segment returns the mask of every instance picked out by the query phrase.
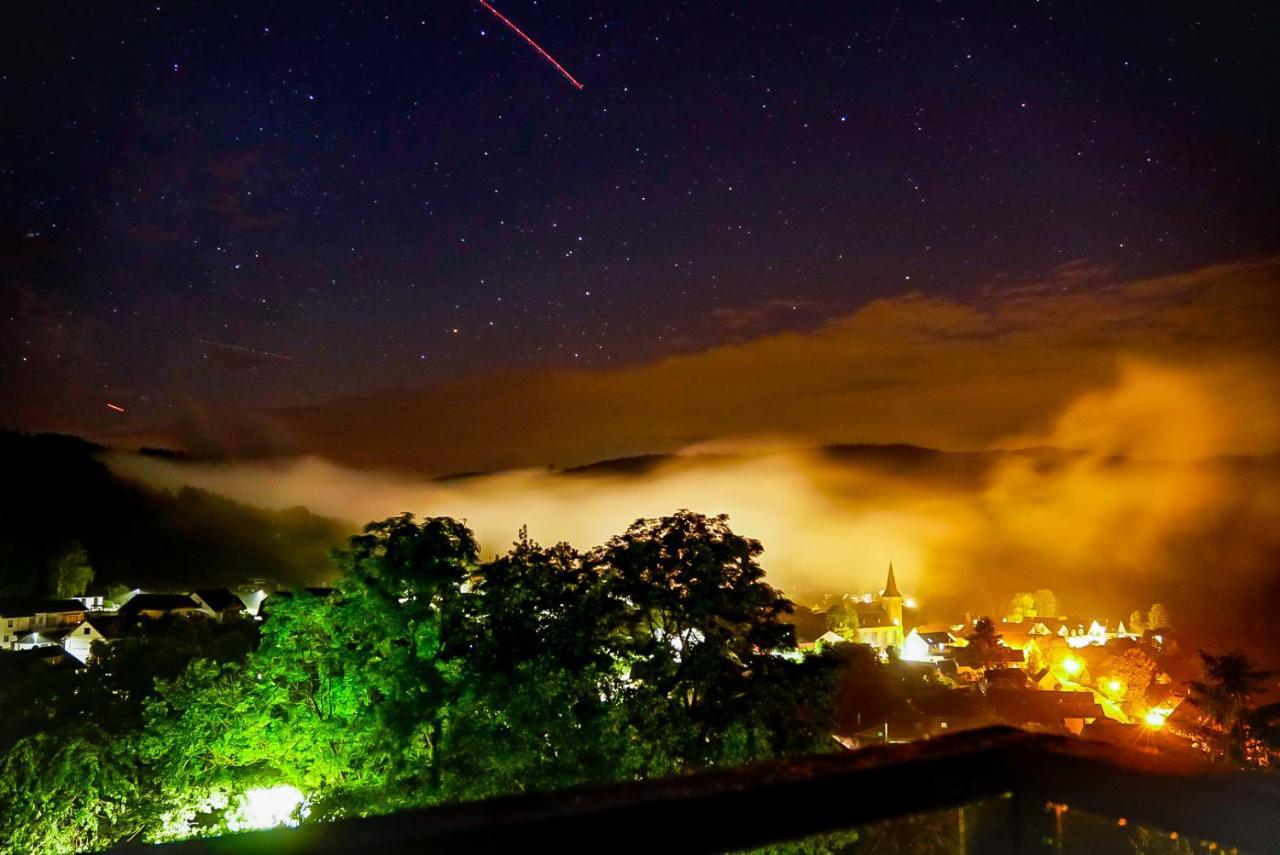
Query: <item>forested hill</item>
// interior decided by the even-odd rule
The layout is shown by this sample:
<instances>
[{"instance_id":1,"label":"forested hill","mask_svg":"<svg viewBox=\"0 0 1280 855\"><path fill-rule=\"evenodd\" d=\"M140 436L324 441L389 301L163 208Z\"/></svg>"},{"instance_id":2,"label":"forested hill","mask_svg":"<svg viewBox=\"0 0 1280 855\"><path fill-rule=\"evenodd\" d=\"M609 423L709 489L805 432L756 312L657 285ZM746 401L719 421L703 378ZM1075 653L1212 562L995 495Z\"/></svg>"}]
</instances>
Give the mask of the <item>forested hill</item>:
<instances>
[{"instance_id":1,"label":"forested hill","mask_svg":"<svg viewBox=\"0 0 1280 855\"><path fill-rule=\"evenodd\" d=\"M0 494L0 597L53 596L60 565L85 557L94 574L89 590L103 590L112 583L160 590L232 585L251 578L264 578L285 586L318 582L329 574L327 551L342 543L355 525L316 515L301 507L276 512L257 508L197 489L185 488L175 492L158 490L113 474L98 457L103 448L77 438L57 435L26 435L0 430L0 468L4 482Z\"/></svg>"}]
</instances>

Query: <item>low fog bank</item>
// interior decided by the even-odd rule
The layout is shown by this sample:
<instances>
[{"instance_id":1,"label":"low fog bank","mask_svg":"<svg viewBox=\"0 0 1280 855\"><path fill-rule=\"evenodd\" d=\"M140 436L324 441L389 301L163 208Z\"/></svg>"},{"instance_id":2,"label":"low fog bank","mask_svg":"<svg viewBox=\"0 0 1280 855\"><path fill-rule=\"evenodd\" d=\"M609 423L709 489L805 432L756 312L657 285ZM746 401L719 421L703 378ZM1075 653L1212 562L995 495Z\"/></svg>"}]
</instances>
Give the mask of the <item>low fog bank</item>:
<instances>
[{"instance_id":1,"label":"low fog bank","mask_svg":"<svg viewBox=\"0 0 1280 855\"><path fill-rule=\"evenodd\" d=\"M735 530L761 540L771 582L803 601L824 592L869 591L880 585L892 558L901 587L920 601L925 617L994 610L1011 591L1052 587L1066 610L1117 617L1160 600L1186 623L1252 623L1272 619L1271 605L1280 595L1280 461L1276 455L1230 456L1235 415L1221 407L1205 376L1131 363L1114 386L1079 396L1045 433L1008 438L1002 447L1025 450L950 453L903 447L800 448L781 442L751 453L749 443L725 444L731 451L652 457L571 471L525 470L433 481L394 472L352 469L312 457L266 463L198 464L117 453L109 462L120 473L168 488L193 485L271 509L304 505L317 513L348 520L372 520L405 511L462 518L476 531L486 556L505 550L522 524L542 543L566 540L583 550L600 543L639 517L663 515L679 508L730 515Z\"/></svg>"}]
</instances>

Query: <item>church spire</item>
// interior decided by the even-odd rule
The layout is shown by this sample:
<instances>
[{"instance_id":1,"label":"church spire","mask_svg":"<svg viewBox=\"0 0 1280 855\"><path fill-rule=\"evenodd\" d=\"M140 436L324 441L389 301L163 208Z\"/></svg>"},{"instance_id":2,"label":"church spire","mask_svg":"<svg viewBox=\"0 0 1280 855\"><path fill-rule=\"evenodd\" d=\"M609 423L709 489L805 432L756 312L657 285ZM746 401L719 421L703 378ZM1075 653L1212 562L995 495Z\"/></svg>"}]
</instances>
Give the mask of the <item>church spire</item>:
<instances>
[{"instance_id":1,"label":"church spire","mask_svg":"<svg viewBox=\"0 0 1280 855\"><path fill-rule=\"evenodd\" d=\"M890 561L889 566L886 586L882 594L882 598L893 597L901 599L902 596L896 585L892 561Z\"/></svg>"}]
</instances>

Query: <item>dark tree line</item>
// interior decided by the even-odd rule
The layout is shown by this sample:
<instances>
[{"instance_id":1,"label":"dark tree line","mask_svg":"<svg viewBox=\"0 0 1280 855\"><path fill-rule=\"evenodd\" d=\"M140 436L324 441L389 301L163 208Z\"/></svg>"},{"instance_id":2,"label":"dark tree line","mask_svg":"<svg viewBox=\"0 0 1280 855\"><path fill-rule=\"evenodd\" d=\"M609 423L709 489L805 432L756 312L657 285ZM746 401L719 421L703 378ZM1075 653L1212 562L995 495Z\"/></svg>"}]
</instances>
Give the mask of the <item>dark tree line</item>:
<instances>
[{"instance_id":1,"label":"dark tree line","mask_svg":"<svg viewBox=\"0 0 1280 855\"><path fill-rule=\"evenodd\" d=\"M0 729L0 850L66 851L223 830L240 794L254 787L290 784L307 795L310 821L577 784L636 779L827 748L839 662L829 655L785 660L774 651L794 646L788 602L763 580L760 542L734 534L726 519L682 511L666 518L642 520L591 552L533 543L523 532L506 556L481 564L472 532L454 519L398 517L371 524L333 557L340 575L331 596L297 592L268 599L262 624L163 623L106 646L88 671L39 674L22 692L39 692L45 702ZM0 703L11 710L18 691L8 686Z\"/></svg>"}]
</instances>

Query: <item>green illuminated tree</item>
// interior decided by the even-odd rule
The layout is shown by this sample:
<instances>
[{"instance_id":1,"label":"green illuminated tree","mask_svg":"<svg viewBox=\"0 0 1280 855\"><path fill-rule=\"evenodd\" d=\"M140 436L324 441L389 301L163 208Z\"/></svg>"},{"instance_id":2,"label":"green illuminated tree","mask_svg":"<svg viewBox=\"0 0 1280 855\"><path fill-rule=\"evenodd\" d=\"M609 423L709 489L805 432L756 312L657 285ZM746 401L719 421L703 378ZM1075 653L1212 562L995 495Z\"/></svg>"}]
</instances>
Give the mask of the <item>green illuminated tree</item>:
<instances>
[{"instance_id":1,"label":"green illuminated tree","mask_svg":"<svg viewBox=\"0 0 1280 855\"><path fill-rule=\"evenodd\" d=\"M509 553L482 567L476 576L471 607L470 653L462 664L462 690L456 703L445 762L445 789L450 797L474 797L611 779L618 775L617 759L625 750L625 722L618 709L621 681L615 659L621 610L594 570L584 565L580 555L565 543L543 549L523 531Z\"/></svg>"},{"instance_id":2,"label":"green illuminated tree","mask_svg":"<svg viewBox=\"0 0 1280 855\"><path fill-rule=\"evenodd\" d=\"M734 534L725 515L710 517L684 510L667 517L639 520L591 554L588 561L623 608L620 657L627 670L626 704L630 721L640 738L639 773L652 774L785 753L802 745L812 748L826 736L802 718L796 727L778 729L777 722L819 692L795 693L794 681L826 668L821 660L795 664L775 657L773 651L794 647L793 628L781 619L793 606L766 582L757 559L763 550L760 542ZM820 683L828 676L824 671L814 678Z\"/></svg>"},{"instance_id":3,"label":"green illuminated tree","mask_svg":"<svg viewBox=\"0 0 1280 855\"><path fill-rule=\"evenodd\" d=\"M855 602L846 596L834 604L827 612L827 628L849 641L858 641L859 620Z\"/></svg>"},{"instance_id":4,"label":"green illuminated tree","mask_svg":"<svg viewBox=\"0 0 1280 855\"><path fill-rule=\"evenodd\" d=\"M83 595L94 576L94 572L89 562L88 555L82 544L75 542L54 563L52 589L56 598L67 598Z\"/></svg>"}]
</instances>

